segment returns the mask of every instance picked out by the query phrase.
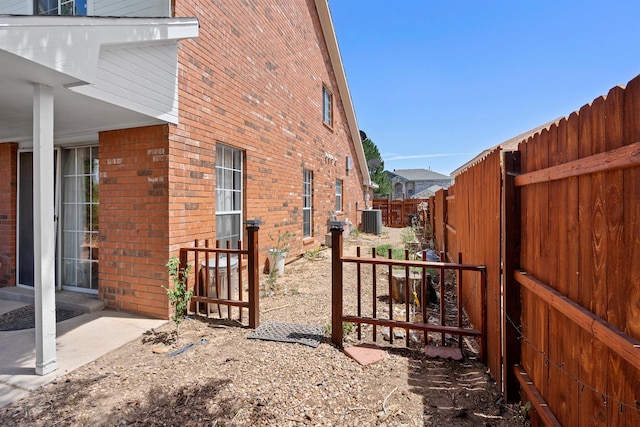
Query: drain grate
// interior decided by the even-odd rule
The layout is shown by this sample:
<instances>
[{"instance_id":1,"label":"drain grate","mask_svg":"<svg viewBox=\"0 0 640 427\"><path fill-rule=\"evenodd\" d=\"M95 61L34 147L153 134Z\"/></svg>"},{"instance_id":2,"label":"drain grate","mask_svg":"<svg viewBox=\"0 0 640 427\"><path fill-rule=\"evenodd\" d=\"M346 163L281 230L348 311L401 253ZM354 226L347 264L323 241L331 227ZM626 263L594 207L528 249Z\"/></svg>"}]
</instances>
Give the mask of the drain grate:
<instances>
[{"instance_id":1,"label":"drain grate","mask_svg":"<svg viewBox=\"0 0 640 427\"><path fill-rule=\"evenodd\" d=\"M316 348L320 343L324 336L325 330L324 326L307 325L280 323L265 323L257 328L254 332L246 337L250 339L258 339L270 341L297 343L309 346Z\"/></svg>"}]
</instances>

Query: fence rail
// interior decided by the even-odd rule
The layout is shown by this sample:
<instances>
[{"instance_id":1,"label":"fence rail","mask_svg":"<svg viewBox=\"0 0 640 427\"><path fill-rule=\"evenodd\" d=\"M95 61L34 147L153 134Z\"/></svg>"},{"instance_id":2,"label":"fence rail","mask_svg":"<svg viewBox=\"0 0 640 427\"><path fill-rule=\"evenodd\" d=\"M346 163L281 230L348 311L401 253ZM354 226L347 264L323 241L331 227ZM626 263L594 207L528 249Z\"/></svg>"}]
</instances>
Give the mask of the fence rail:
<instances>
[{"instance_id":1,"label":"fence rail","mask_svg":"<svg viewBox=\"0 0 640 427\"><path fill-rule=\"evenodd\" d=\"M523 139L514 151L505 151L498 147L457 176L454 185L429 199L430 219L438 250L445 251L448 259L462 251L468 262L486 265L488 368L509 401L517 400L519 395L533 403L533 424L557 425L640 426L639 386L640 379L640 313L631 302L640 300L640 154L640 82L639 75L623 87L618 86L572 114ZM472 303L468 314L473 320L476 314Z\"/></svg>"},{"instance_id":2,"label":"fence rail","mask_svg":"<svg viewBox=\"0 0 640 427\"><path fill-rule=\"evenodd\" d=\"M412 225L412 218L416 218L420 224L424 226L429 223L429 203L428 199L404 199L400 200L378 199L373 199L373 209L377 209L381 210L382 216L382 221L384 225L395 228L404 227Z\"/></svg>"},{"instance_id":3,"label":"fence rail","mask_svg":"<svg viewBox=\"0 0 640 427\"><path fill-rule=\"evenodd\" d=\"M387 258L376 258L374 249L371 257L363 257L358 247L356 257L342 256L342 223L334 223L331 228L332 238L332 260L333 266L332 289L332 342L341 348L343 336L343 322L357 323L357 338L362 339L360 326L364 324L373 325L372 341L377 341L376 326L390 327L389 340L393 344L393 328L405 329L406 346L410 345L410 330L441 333L440 345L445 345L445 334L458 335L458 346L462 349L462 336L479 338L481 345L480 356L483 361L486 353L486 319L480 319L479 328L463 327L463 289L462 272L475 272L484 278L486 267L478 265L463 264L461 253L459 257L460 263L435 262L405 259L401 260ZM343 294L344 296L343 269L344 264L355 264L357 280L356 314L344 314ZM457 309L457 326L446 325L447 309L445 305L445 271L456 271ZM427 308L430 283L428 269L439 270L439 324L430 324L425 321L429 318ZM389 318L378 317L377 297L378 267L388 267L388 272L384 274L388 281L388 305ZM372 266L372 288L373 299L371 316L362 315L362 289L361 270L363 266ZM398 266L404 273L403 290L404 302L395 302L404 306L404 320L394 319L394 281L393 268ZM417 269L419 273L419 292L410 288L410 269ZM419 320L411 319L410 313L417 309L421 310ZM481 298L485 299L484 286L484 279L482 279ZM405 250L405 258L409 258L409 253Z\"/></svg>"},{"instance_id":4,"label":"fence rail","mask_svg":"<svg viewBox=\"0 0 640 427\"><path fill-rule=\"evenodd\" d=\"M180 248L180 269L182 270L189 265L195 266L194 273L188 278L187 287L193 291L190 311L199 315L202 303L206 307L205 314L209 316L214 305L219 317L222 317L222 306L226 307L227 316L230 320L232 316L232 307L239 308L239 318L242 323L244 309L248 309L248 320L250 328L257 328L259 324L259 284L258 236L259 224L254 221L248 221L246 229L248 238L247 248L243 249L242 241L238 243L238 248L219 248L219 241L214 248L210 247L210 240L201 241L195 240L194 247ZM247 295L242 294L245 282L249 286ZM246 281L244 276L246 270Z\"/></svg>"}]
</instances>

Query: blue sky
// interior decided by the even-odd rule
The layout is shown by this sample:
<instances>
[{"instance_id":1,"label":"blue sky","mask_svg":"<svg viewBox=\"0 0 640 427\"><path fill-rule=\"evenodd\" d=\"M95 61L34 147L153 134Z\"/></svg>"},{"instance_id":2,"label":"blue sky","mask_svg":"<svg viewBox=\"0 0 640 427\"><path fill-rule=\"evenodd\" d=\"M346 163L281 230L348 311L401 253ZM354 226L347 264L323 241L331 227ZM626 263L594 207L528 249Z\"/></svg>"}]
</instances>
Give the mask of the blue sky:
<instances>
[{"instance_id":1,"label":"blue sky","mask_svg":"<svg viewBox=\"0 0 640 427\"><path fill-rule=\"evenodd\" d=\"M580 0L484 0L328 0L359 126L379 148L387 169L425 168L448 174L483 150L559 117L567 116L617 85L623 85L640 73L640 0Z\"/></svg>"}]
</instances>

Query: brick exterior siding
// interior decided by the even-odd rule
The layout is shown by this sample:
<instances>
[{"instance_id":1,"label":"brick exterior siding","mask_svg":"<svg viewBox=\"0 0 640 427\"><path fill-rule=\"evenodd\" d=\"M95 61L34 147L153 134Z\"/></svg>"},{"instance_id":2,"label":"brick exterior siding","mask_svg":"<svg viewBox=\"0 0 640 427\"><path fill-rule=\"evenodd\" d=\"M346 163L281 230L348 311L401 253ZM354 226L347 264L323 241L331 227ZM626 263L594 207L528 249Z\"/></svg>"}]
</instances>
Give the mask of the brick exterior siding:
<instances>
[{"instance_id":1,"label":"brick exterior siding","mask_svg":"<svg viewBox=\"0 0 640 427\"><path fill-rule=\"evenodd\" d=\"M17 152L18 144L12 143L0 144L0 186L0 287L16 285L16 261L17 205Z\"/></svg>"},{"instance_id":2,"label":"brick exterior siding","mask_svg":"<svg viewBox=\"0 0 640 427\"><path fill-rule=\"evenodd\" d=\"M99 297L104 300L108 307L166 319L169 308L166 293L162 286L169 284L165 265L169 257L169 197L167 177L169 157L168 124L150 127L102 132L99 137L100 196L99 207L100 246L99 251Z\"/></svg>"},{"instance_id":3,"label":"brick exterior siding","mask_svg":"<svg viewBox=\"0 0 640 427\"><path fill-rule=\"evenodd\" d=\"M157 317L167 317L170 308L162 285L168 285L165 263L181 246L192 245L194 239L215 239L215 144L223 144L244 151L244 219L258 219L262 222L260 236L262 262L267 255L271 242L268 235L289 231L296 236L291 243L293 257L324 242L326 223L335 207L335 180L343 179L343 219L358 224L356 202L364 207L363 178L356 162L356 155L313 1L297 0L275 8L270 1L258 1L249 6L239 2L208 3L195 7L192 2L176 1L175 16L198 16L200 23L200 38L181 42L179 57L179 124L106 132L100 134L100 295L110 307ZM302 181L304 168L313 172L313 238L302 240ZM324 83L333 94L333 124L330 128L322 123L322 89ZM353 159L353 169L346 171L346 157Z\"/></svg>"},{"instance_id":4,"label":"brick exterior siding","mask_svg":"<svg viewBox=\"0 0 640 427\"><path fill-rule=\"evenodd\" d=\"M243 219L260 219L260 255L262 264L272 243L268 236L287 231L296 235L291 244L291 258L324 243L330 212L335 210L335 179L343 179L343 214L338 218L358 224L356 207L364 207L363 179L342 102L313 0L292 0L275 5L270 0L209 2L175 0L175 17L198 17L200 25L199 38L180 42L178 57L179 123L101 132L99 136L99 296L110 308L166 319L170 313L170 307L163 285L170 285L165 263L183 246L192 246L194 239L214 239L216 235L215 170L216 144L224 144L242 151L244 156ZM16 169L16 144L0 144L0 162L11 167L0 169L0 257L0 285L15 285ZM303 173L305 169L313 172L312 238L303 239ZM322 94L324 84L333 94L333 123L331 127L322 123ZM346 158L351 157L353 167L347 172Z\"/></svg>"},{"instance_id":5,"label":"brick exterior siding","mask_svg":"<svg viewBox=\"0 0 640 427\"><path fill-rule=\"evenodd\" d=\"M186 170L197 170L214 178L215 145L219 142L245 151L245 200L244 219L261 219L261 257L265 257L270 241L268 236L277 234L276 230L289 231L297 237L292 241L293 256L324 242L326 223L335 207L335 180L344 179L342 218L357 224L356 202L364 207L363 178L356 162L355 150L313 0L297 0L274 5L272 1L215 2L197 7L192 2L176 1L175 16L197 16L200 21L200 34L197 39L182 41L180 51L180 125L171 129L171 174L172 214L180 223L176 229L172 227L171 246L173 250L198 238L215 236L215 204L211 196L214 184L201 182L194 188L183 181ZM302 169L313 170L313 239L302 240ZM322 89L324 83L333 94L333 127L328 127L322 123ZM181 213L186 202L196 203L198 208L185 215ZM354 166L347 174L346 157L353 159Z\"/></svg>"}]
</instances>

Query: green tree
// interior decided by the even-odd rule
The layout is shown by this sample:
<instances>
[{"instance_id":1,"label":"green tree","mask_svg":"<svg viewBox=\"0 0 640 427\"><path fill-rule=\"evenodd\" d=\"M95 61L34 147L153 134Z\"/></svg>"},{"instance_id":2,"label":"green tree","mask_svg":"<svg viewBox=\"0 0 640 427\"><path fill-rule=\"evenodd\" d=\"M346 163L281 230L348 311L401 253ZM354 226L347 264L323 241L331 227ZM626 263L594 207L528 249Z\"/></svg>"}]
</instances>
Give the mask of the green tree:
<instances>
[{"instance_id":1,"label":"green tree","mask_svg":"<svg viewBox=\"0 0 640 427\"><path fill-rule=\"evenodd\" d=\"M366 159L371 179L379 186L374 192L374 196L378 198L385 198L391 193L392 187L391 182L385 171L384 162L376 145L366 136L362 141Z\"/></svg>"}]
</instances>

